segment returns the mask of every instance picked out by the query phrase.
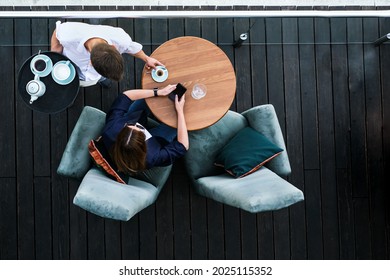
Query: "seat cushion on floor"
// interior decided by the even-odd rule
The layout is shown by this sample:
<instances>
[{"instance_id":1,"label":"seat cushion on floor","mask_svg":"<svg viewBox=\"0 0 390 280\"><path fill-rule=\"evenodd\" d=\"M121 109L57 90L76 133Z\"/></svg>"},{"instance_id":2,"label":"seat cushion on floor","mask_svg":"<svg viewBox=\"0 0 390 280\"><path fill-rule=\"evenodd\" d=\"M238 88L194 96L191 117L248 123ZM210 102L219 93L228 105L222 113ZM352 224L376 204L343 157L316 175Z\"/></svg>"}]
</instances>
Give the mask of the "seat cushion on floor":
<instances>
[{"instance_id":1,"label":"seat cushion on floor","mask_svg":"<svg viewBox=\"0 0 390 280\"><path fill-rule=\"evenodd\" d=\"M257 171L243 178L235 179L226 173L221 175L205 177L200 178L195 181L196 187L199 193L207 197L234 207L240 208L253 213L265 211L277 210L291 205L304 199L303 192L264 166Z\"/></svg>"},{"instance_id":2,"label":"seat cushion on floor","mask_svg":"<svg viewBox=\"0 0 390 280\"><path fill-rule=\"evenodd\" d=\"M76 205L90 212L102 217L125 221L127 221L140 211L153 203L156 199L159 193L160 189L147 182L142 181L134 178L130 178L127 185L119 183L109 178L101 171L95 168L91 168L87 173L83 179L75 196L73 202Z\"/></svg>"}]
</instances>

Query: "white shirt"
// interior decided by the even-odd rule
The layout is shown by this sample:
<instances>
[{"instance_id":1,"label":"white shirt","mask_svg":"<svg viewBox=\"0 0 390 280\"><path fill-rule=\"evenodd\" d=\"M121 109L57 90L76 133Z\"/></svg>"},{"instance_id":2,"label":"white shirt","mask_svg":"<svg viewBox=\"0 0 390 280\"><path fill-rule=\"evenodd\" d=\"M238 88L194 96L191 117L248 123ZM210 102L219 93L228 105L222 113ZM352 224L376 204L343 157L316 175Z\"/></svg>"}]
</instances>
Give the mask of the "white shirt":
<instances>
[{"instance_id":1,"label":"white shirt","mask_svg":"<svg viewBox=\"0 0 390 280\"><path fill-rule=\"evenodd\" d=\"M142 50L142 45L136 42L133 42L130 36L121 28L104 25L94 25L78 22L70 22L62 23L58 20L56 23L56 36L63 47L63 54L71 60L77 65L80 79L87 81L97 80L101 78L101 76L93 67L90 60L90 52L86 49L84 45L86 41L92 38L100 38L108 42L108 44L116 47L120 54L126 53L133 54L137 53Z\"/></svg>"}]
</instances>

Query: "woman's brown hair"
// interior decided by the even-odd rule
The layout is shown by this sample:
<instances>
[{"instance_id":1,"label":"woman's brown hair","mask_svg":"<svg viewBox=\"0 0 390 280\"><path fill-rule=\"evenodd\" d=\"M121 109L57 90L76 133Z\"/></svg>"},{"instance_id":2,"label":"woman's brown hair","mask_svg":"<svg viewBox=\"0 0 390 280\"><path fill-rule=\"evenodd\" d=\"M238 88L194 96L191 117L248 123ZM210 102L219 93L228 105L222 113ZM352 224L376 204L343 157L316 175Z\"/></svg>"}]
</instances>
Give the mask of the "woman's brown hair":
<instances>
[{"instance_id":1,"label":"woman's brown hair","mask_svg":"<svg viewBox=\"0 0 390 280\"><path fill-rule=\"evenodd\" d=\"M111 156L116 165L117 165L118 171L128 174L132 175L142 170L146 169L146 158L147 148L145 140L145 134L141 131L130 127L126 125L120 132L117 136L117 138L111 150Z\"/></svg>"},{"instance_id":2,"label":"woman's brown hair","mask_svg":"<svg viewBox=\"0 0 390 280\"><path fill-rule=\"evenodd\" d=\"M115 81L119 81L123 78L124 66L124 60L122 56L114 46L103 43L101 43L94 46L91 51L91 62L96 71L104 77L108 78Z\"/></svg>"}]
</instances>

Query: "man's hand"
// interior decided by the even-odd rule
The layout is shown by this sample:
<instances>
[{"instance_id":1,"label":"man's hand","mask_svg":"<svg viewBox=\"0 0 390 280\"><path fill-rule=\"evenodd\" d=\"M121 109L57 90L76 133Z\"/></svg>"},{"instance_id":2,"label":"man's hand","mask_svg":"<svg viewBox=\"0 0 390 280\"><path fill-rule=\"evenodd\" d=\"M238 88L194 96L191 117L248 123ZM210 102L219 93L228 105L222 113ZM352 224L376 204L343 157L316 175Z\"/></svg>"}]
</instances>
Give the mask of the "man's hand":
<instances>
[{"instance_id":1,"label":"man's hand","mask_svg":"<svg viewBox=\"0 0 390 280\"><path fill-rule=\"evenodd\" d=\"M156 59L149 56L146 59L146 65L147 69L153 68L154 70L156 67L157 66L163 66L164 68L164 65Z\"/></svg>"}]
</instances>

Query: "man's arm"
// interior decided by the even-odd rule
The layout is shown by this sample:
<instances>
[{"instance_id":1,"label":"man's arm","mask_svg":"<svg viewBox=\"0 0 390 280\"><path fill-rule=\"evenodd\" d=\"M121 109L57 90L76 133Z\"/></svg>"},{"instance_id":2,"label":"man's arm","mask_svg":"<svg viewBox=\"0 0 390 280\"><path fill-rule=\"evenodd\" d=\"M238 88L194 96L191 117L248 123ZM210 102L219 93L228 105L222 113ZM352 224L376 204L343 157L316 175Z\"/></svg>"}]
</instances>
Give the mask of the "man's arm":
<instances>
[{"instance_id":1,"label":"man's arm","mask_svg":"<svg viewBox=\"0 0 390 280\"><path fill-rule=\"evenodd\" d=\"M51 46L50 50L54 52L61 53L63 52L63 47L60 42L57 38L56 34L56 30L54 30L51 38Z\"/></svg>"},{"instance_id":2,"label":"man's arm","mask_svg":"<svg viewBox=\"0 0 390 280\"><path fill-rule=\"evenodd\" d=\"M155 67L159 65L161 66L165 66L162 63L155 59L145 54L143 50L140 50L140 51L134 54L130 54L137 58L141 59L142 60L146 63L147 67L152 68L157 68Z\"/></svg>"}]
</instances>

